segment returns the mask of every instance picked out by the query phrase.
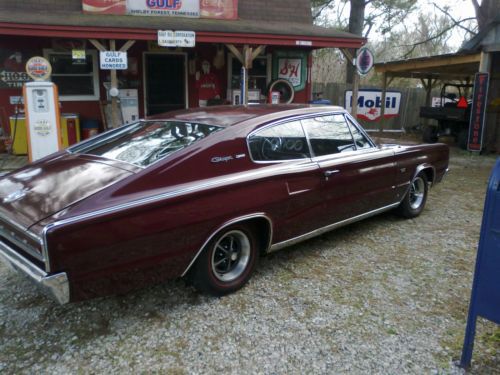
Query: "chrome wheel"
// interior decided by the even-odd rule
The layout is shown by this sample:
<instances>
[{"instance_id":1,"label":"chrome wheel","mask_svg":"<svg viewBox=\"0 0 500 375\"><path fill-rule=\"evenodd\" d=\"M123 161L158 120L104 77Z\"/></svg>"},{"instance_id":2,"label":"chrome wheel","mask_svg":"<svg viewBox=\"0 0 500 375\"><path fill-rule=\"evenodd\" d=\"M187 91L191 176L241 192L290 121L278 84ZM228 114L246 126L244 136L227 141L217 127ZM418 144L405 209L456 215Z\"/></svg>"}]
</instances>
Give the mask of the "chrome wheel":
<instances>
[{"instance_id":1,"label":"chrome wheel","mask_svg":"<svg viewBox=\"0 0 500 375\"><path fill-rule=\"evenodd\" d=\"M243 274L249 263L251 251L251 247L250 240L244 232L238 230L234 230L224 234L215 244L211 259L211 265L214 276L220 281L229 282L235 280Z\"/></svg>"},{"instance_id":2,"label":"chrome wheel","mask_svg":"<svg viewBox=\"0 0 500 375\"><path fill-rule=\"evenodd\" d=\"M418 175L412 182L410 188L409 197L409 201L411 209L416 210L421 206L424 201L425 195L425 182L423 178Z\"/></svg>"}]
</instances>

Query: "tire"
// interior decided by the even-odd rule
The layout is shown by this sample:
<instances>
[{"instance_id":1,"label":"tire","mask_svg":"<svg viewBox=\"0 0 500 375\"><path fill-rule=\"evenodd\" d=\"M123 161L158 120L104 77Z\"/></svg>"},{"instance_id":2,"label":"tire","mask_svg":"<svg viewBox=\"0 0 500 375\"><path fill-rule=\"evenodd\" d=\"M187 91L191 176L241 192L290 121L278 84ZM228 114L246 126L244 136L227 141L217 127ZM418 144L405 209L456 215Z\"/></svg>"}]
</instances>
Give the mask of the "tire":
<instances>
[{"instance_id":1,"label":"tire","mask_svg":"<svg viewBox=\"0 0 500 375\"><path fill-rule=\"evenodd\" d=\"M402 201L396 210L402 216L406 218L413 218L419 216L423 209L424 209L427 198L428 192L428 183L427 178L424 172L421 172L411 181L410 188Z\"/></svg>"},{"instance_id":2,"label":"tire","mask_svg":"<svg viewBox=\"0 0 500 375\"><path fill-rule=\"evenodd\" d=\"M423 131L422 138L423 142L428 143L436 143L438 140L438 135L437 128L433 126L426 126Z\"/></svg>"},{"instance_id":3,"label":"tire","mask_svg":"<svg viewBox=\"0 0 500 375\"><path fill-rule=\"evenodd\" d=\"M255 236L255 232L254 228L248 225L235 225L224 229L213 238L205 247L194 265L192 277L193 285L199 291L216 296L222 296L233 292L243 287L250 278L253 271L257 263L259 255L258 242Z\"/></svg>"}]
</instances>

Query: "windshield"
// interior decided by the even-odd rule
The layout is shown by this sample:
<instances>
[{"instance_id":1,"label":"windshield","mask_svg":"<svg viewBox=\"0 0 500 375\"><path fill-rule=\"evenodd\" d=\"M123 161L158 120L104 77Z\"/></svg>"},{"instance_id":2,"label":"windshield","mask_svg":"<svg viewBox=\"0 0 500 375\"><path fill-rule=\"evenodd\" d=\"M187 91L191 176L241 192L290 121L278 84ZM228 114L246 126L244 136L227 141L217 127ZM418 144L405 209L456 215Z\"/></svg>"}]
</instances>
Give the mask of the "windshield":
<instances>
[{"instance_id":1,"label":"windshield","mask_svg":"<svg viewBox=\"0 0 500 375\"><path fill-rule=\"evenodd\" d=\"M111 159L127 162L141 167L145 167L157 161L166 157L174 152L182 149L222 128L217 126L176 121L140 121L105 133L81 144L76 145L68 149L69 152L95 155Z\"/></svg>"}]
</instances>

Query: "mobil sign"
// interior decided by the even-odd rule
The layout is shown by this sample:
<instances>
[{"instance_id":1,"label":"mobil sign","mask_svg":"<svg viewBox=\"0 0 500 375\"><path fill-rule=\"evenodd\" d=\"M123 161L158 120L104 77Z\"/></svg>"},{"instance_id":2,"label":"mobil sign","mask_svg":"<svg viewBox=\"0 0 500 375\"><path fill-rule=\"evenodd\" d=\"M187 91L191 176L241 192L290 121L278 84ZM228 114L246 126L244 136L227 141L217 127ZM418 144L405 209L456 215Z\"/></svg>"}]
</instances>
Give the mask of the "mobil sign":
<instances>
[{"instance_id":1,"label":"mobil sign","mask_svg":"<svg viewBox=\"0 0 500 375\"><path fill-rule=\"evenodd\" d=\"M357 117L364 120L371 121L375 121L379 120L381 116L382 100L382 91L378 90L361 90L358 92ZM386 91L385 106L384 118L388 118L395 117L399 115L401 99L401 92L395 91ZM352 110L352 102L353 98L352 90L347 90L345 93L345 107L350 113Z\"/></svg>"}]
</instances>

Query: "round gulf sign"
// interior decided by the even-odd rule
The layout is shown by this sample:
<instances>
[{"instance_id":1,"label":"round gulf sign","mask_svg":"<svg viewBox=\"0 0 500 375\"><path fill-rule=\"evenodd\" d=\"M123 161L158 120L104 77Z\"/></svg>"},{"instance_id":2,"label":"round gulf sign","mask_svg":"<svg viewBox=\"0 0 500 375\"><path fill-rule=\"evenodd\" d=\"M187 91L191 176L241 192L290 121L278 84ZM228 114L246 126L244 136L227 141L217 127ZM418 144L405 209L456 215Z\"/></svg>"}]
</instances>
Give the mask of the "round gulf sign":
<instances>
[{"instance_id":1,"label":"round gulf sign","mask_svg":"<svg viewBox=\"0 0 500 375\"><path fill-rule=\"evenodd\" d=\"M358 50L355 61L356 67L360 75L365 75L370 71L374 64L374 58L373 54L368 48L364 47L362 47L362 48Z\"/></svg>"},{"instance_id":2,"label":"round gulf sign","mask_svg":"<svg viewBox=\"0 0 500 375\"><path fill-rule=\"evenodd\" d=\"M46 81L50 77L52 70L51 64L45 58L38 56L34 56L27 61L26 66L26 71L29 76L36 81Z\"/></svg>"}]
</instances>

